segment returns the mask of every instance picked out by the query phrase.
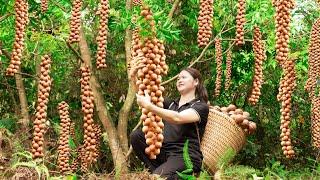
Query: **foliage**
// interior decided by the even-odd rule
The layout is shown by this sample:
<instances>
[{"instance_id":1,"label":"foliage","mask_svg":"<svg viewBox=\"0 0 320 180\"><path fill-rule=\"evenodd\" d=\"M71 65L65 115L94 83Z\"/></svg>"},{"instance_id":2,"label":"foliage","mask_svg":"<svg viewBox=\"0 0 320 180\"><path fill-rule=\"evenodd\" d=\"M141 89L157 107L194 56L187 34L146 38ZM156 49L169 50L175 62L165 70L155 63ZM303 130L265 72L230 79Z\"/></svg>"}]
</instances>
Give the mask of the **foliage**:
<instances>
[{"instance_id":1,"label":"foliage","mask_svg":"<svg viewBox=\"0 0 320 180\"><path fill-rule=\"evenodd\" d=\"M189 150L188 152L189 146L189 140L188 138L184 144L183 151L183 158L185 166L185 170L181 172L181 173L177 171L177 173L181 179L190 180L196 179L191 175L189 174L192 174L193 170L193 165L189 155Z\"/></svg>"},{"instance_id":2,"label":"foliage","mask_svg":"<svg viewBox=\"0 0 320 180\"><path fill-rule=\"evenodd\" d=\"M256 134L250 136L246 146L235 158L233 163L255 168L242 169L245 173L240 177L251 177L255 174L268 178L289 176L294 172L305 173L313 177L319 176L319 166L316 162L317 158L317 153L310 144L310 102L304 88L308 72L308 56L309 34L312 24L320 14L315 1L309 0L296 0L296 7L292 12L292 20L290 42L290 56L296 56L297 86L293 96L291 129L293 143L297 155L295 159L287 161L282 154L279 138L280 132L280 104L276 101L276 96L282 71L275 59L275 29L274 16L275 10L270 0L247 0L246 12L245 39L252 39L252 30L254 25L259 25L262 32L268 58L263 65L264 81L259 102L256 106L249 106L246 100L251 88L254 66L254 58L251 42L247 41L243 47L232 47L232 85L228 91L223 90L218 98L212 96L215 82L216 66L214 60L214 47L210 46L200 61L194 65L203 75L211 104L224 106L232 103L249 112L258 126ZM42 55L50 53L53 61L51 75L54 81L49 100L48 111L48 120L51 122L49 140L55 142L58 137L59 116L56 108L58 103L63 100L69 103L70 109L70 117L76 124L76 138L69 141L73 148L82 142L82 118L80 97L79 70L80 63L78 58L66 44L69 33L69 21L71 14L71 0L49 1L49 10L43 14L40 9L40 1L29 1L29 12L30 22L26 30L25 45L21 67L23 74L23 82L25 87L29 113L34 120L37 94L37 69ZM168 80L197 58L203 50L197 47L197 18L199 10L199 0L182 1L172 19L167 18L172 6L171 0L147 0L154 14L157 28L157 36L165 42L167 62L169 66L169 73L162 80ZM124 44L126 28L132 29L137 26L143 28L145 23L140 19L136 25L131 22L132 16L139 13L139 8L126 9L125 1L110 0L110 15L108 27L107 68L102 71L95 71L102 89L102 93L115 125L119 122L117 118L126 96L128 85ZM4 128L13 133L19 133L19 123L15 123L20 119L18 94L14 78L6 77L4 72L10 61L4 54L0 55L0 128ZM237 9L237 1L214 1L213 37L221 37L223 41L222 46L225 52L231 43L229 39L233 39L235 35L235 20ZM4 49L8 52L12 52L15 30L14 1L8 1L0 0L0 40ZM97 47L95 40L98 31L99 21L96 15L98 1L89 0L84 2L81 15L90 49L94 60ZM112 172L113 165L109 146L102 144L102 155L94 171L101 173ZM138 108L135 104L131 112L128 123L128 133L138 121ZM165 96L174 97L179 96L174 83L170 83L165 86L166 90ZM225 173L231 176L238 173L241 169L228 171L227 163L221 163L225 167ZM56 147L49 147L48 151L55 157ZM19 152L23 152L25 144L14 147ZM46 175L45 168L41 166L39 172ZM34 169L36 164L25 158ZM104 139L106 143L108 139L105 133ZM98 122L97 114L94 121ZM77 52L79 46L74 46ZM32 135L28 133L27 138Z\"/></svg>"},{"instance_id":3,"label":"foliage","mask_svg":"<svg viewBox=\"0 0 320 180\"><path fill-rule=\"evenodd\" d=\"M227 165L228 165L231 160L235 157L236 153L236 151L230 147L227 150L221 157L218 161L217 163L217 167L220 169L222 169Z\"/></svg>"},{"instance_id":4,"label":"foliage","mask_svg":"<svg viewBox=\"0 0 320 180\"><path fill-rule=\"evenodd\" d=\"M12 133L14 133L16 129L16 121L13 119L1 119L0 122L0 128L3 128L11 132Z\"/></svg>"},{"instance_id":5,"label":"foliage","mask_svg":"<svg viewBox=\"0 0 320 180\"><path fill-rule=\"evenodd\" d=\"M48 178L50 177L48 168L42 163L37 162L36 160L32 160L32 155L30 152L26 151L24 152L20 152L13 154L13 157L16 158L16 162L13 163L12 168L15 169L20 166L28 167L31 168L35 169L38 175L39 176L37 176L39 180L43 178Z\"/></svg>"}]
</instances>

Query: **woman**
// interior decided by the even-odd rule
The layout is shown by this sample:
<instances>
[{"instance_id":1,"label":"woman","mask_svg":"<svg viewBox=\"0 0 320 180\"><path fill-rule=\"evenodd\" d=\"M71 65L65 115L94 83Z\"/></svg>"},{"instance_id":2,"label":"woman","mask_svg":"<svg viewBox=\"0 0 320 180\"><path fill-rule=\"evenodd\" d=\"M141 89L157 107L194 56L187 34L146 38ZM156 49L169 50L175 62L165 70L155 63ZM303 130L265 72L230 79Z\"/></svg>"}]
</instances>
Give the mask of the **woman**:
<instances>
[{"instance_id":1,"label":"woman","mask_svg":"<svg viewBox=\"0 0 320 180\"><path fill-rule=\"evenodd\" d=\"M186 169L183 158L183 146L187 139L189 140L189 155L193 164L193 172L196 173L200 172L203 156L200 149L200 144L199 142L203 135L207 120L209 109L207 104L208 98L207 92L203 85L199 71L192 68L186 68L179 73L176 85L181 97L175 100L165 99L163 108L158 107L151 102L149 96L142 96L137 94L137 104L141 107L146 109L163 118L164 125L164 132L163 130L164 140L160 154L153 160L148 158L148 154L145 154L145 149L147 146L144 134L140 128L130 134L130 140L134 151L141 161L143 161L153 174L157 174L169 180L179 179L176 171L180 172ZM129 72L133 82L136 82L136 76L137 70L143 66L138 65L140 60L138 58Z\"/></svg>"}]
</instances>

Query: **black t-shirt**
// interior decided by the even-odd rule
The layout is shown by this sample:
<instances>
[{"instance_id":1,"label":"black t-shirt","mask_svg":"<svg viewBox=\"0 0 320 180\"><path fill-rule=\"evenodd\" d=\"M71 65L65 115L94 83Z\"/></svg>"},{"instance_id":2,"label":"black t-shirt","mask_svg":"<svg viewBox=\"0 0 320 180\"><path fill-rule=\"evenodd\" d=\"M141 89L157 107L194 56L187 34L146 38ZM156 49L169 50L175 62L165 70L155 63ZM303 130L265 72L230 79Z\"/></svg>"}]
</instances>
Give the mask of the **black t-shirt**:
<instances>
[{"instance_id":1,"label":"black t-shirt","mask_svg":"<svg viewBox=\"0 0 320 180\"><path fill-rule=\"evenodd\" d=\"M191 156L192 161L198 165L201 165L203 157L199 144L198 135L195 123L178 124L174 124L170 123L164 119L163 121L165 126L164 127L164 133L163 131L164 137L163 148L169 155L173 155L182 156L184 144L188 138L189 140L189 147L188 147L190 158ZM189 102L179 107L179 99L175 100L171 100L167 99L164 100L164 109L174 110L175 111L180 112L187 109L191 108L195 110L198 114L200 118L200 121L196 122L198 126L199 130L200 140L204 133L205 128L207 121L209 110L208 105L203 101L197 98L195 98Z\"/></svg>"}]
</instances>

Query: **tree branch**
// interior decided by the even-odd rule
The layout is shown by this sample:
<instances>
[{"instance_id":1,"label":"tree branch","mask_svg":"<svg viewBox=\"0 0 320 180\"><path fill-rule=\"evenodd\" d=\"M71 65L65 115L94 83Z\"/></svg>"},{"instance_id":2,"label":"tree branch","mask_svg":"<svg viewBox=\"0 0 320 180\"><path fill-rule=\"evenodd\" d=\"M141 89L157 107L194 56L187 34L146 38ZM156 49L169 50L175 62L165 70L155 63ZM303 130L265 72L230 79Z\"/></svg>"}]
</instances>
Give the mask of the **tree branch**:
<instances>
[{"instance_id":1,"label":"tree branch","mask_svg":"<svg viewBox=\"0 0 320 180\"><path fill-rule=\"evenodd\" d=\"M71 49L74 54L80 59L83 64L84 62L84 61L78 52L72 47L70 43L66 41L66 43L69 48L70 49Z\"/></svg>"},{"instance_id":2,"label":"tree branch","mask_svg":"<svg viewBox=\"0 0 320 180\"><path fill-rule=\"evenodd\" d=\"M233 48L233 47L235 43L235 41L233 41L233 42L225 52L224 51L222 55L224 55Z\"/></svg>"},{"instance_id":3,"label":"tree branch","mask_svg":"<svg viewBox=\"0 0 320 180\"><path fill-rule=\"evenodd\" d=\"M14 74L16 85L18 92L18 97L19 95L21 114L22 118L20 120L21 125L22 123L22 128L23 132L26 132L27 130L28 125L30 121L30 118L28 110L28 104L26 96L25 88L23 82L21 74L26 75L36 78L34 79L39 79L32 75L24 73L21 73L21 67L19 67L17 72ZM10 60L11 58L11 54L5 50L3 48L1 40L0 43L0 48L6 57Z\"/></svg>"},{"instance_id":4,"label":"tree branch","mask_svg":"<svg viewBox=\"0 0 320 180\"><path fill-rule=\"evenodd\" d=\"M172 19L173 15L177 8L180 2L180 0L175 0L175 1L168 15L168 18L171 19Z\"/></svg>"},{"instance_id":5,"label":"tree branch","mask_svg":"<svg viewBox=\"0 0 320 180\"><path fill-rule=\"evenodd\" d=\"M133 149L131 144L130 147L125 157L127 160L130 154L131 154L133 150ZM140 125L141 125L142 121L140 119L139 121L136 125L132 131L132 132L136 130L136 128L137 130Z\"/></svg>"},{"instance_id":6,"label":"tree branch","mask_svg":"<svg viewBox=\"0 0 320 180\"><path fill-rule=\"evenodd\" d=\"M10 60L11 58L11 56L9 52L4 49L3 48L2 42L0 42L0 49L5 56ZM14 74L18 74L34 78L38 80L38 77L34 76L30 74L19 72L18 72ZM0 71L2 73L6 73L4 71Z\"/></svg>"},{"instance_id":7,"label":"tree branch","mask_svg":"<svg viewBox=\"0 0 320 180\"><path fill-rule=\"evenodd\" d=\"M53 3L60 8L60 9L66 13L69 12L67 9L60 4L55 1L56 0L51 0L52 4Z\"/></svg>"},{"instance_id":8,"label":"tree branch","mask_svg":"<svg viewBox=\"0 0 320 180\"><path fill-rule=\"evenodd\" d=\"M201 53L196 60L191 63L188 67L191 67L201 59L204 55L208 48L214 41L213 39L212 41L210 41L207 45L202 51ZM176 75L170 79L166 81L161 83L162 86L165 85L174 80L179 76L177 75Z\"/></svg>"},{"instance_id":9,"label":"tree branch","mask_svg":"<svg viewBox=\"0 0 320 180\"><path fill-rule=\"evenodd\" d=\"M223 27L219 33L218 33L213 40L209 42L205 48L204 48L199 56L195 61L191 62L191 64L187 67L191 67L198 62L199 62L204 55L208 48L214 41L214 40L215 39L220 35L223 33L228 31L234 28L236 27L233 27L226 30L223 30L225 27L227 23L226 22L223 26ZM176 75L170 79L166 81L161 83L162 86L167 84L174 80L179 76L177 75ZM230 50L234 43L233 43L225 53L229 50Z\"/></svg>"},{"instance_id":10,"label":"tree branch","mask_svg":"<svg viewBox=\"0 0 320 180\"><path fill-rule=\"evenodd\" d=\"M10 60L11 58L11 56L9 52L4 49L3 48L2 42L0 40L0 49L5 56Z\"/></svg>"},{"instance_id":11,"label":"tree branch","mask_svg":"<svg viewBox=\"0 0 320 180\"><path fill-rule=\"evenodd\" d=\"M120 110L118 124L117 130L118 132L118 136L120 141L120 145L124 152L127 153L128 149L128 143L129 145L128 138L128 130L127 132L128 126L128 121L129 117L135 98L135 91L131 81L130 82L129 71L127 67L126 70L127 68L128 86L126 97L123 105ZM129 26L128 26L125 31L125 54L126 64L130 64L132 58L131 56L131 52L132 32ZM129 12L132 8L132 0L126 0L126 8Z\"/></svg>"},{"instance_id":12,"label":"tree branch","mask_svg":"<svg viewBox=\"0 0 320 180\"><path fill-rule=\"evenodd\" d=\"M24 76L31 77L37 80L39 79L39 78L33 75L27 73L17 72L15 74L23 75ZM1 73L5 73L7 71L0 71Z\"/></svg>"},{"instance_id":13,"label":"tree branch","mask_svg":"<svg viewBox=\"0 0 320 180\"><path fill-rule=\"evenodd\" d=\"M0 17L0 22L4 20L11 15L13 14L10 13L8 13Z\"/></svg>"},{"instance_id":14,"label":"tree branch","mask_svg":"<svg viewBox=\"0 0 320 180\"><path fill-rule=\"evenodd\" d=\"M220 39L223 41L235 41L237 39ZM253 42L253 39L244 39L244 41L249 42ZM263 40L261 41L265 41L267 40Z\"/></svg>"}]
</instances>

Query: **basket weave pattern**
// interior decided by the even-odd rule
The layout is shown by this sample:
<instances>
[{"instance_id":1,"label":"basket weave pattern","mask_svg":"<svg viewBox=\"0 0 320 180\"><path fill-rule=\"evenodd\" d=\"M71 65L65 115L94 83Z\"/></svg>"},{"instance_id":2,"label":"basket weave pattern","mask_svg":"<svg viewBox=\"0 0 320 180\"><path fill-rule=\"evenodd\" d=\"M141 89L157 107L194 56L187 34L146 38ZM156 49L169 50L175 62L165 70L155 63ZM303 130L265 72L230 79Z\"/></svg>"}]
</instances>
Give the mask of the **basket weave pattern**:
<instances>
[{"instance_id":1,"label":"basket weave pattern","mask_svg":"<svg viewBox=\"0 0 320 180\"><path fill-rule=\"evenodd\" d=\"M217 164L219 160L230 147L236 152L239 152L245 143L246 142L246 138L243 130L237 125L233 119L226 115L210 107L209 112L208 119L204 134L201 143L201 150L204 156L203 163L209 170L212 174L218 170Z\"/></svg>"}]
</instances>

